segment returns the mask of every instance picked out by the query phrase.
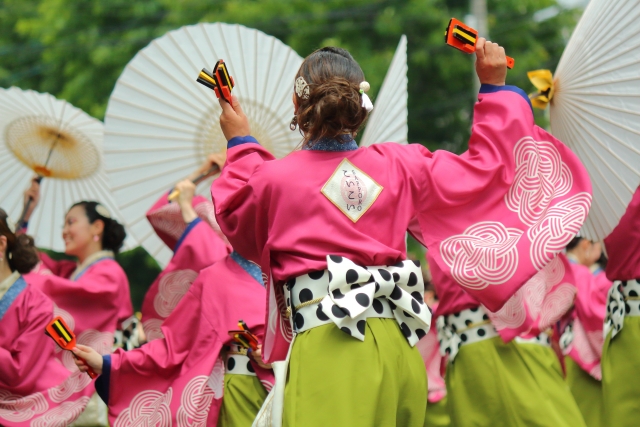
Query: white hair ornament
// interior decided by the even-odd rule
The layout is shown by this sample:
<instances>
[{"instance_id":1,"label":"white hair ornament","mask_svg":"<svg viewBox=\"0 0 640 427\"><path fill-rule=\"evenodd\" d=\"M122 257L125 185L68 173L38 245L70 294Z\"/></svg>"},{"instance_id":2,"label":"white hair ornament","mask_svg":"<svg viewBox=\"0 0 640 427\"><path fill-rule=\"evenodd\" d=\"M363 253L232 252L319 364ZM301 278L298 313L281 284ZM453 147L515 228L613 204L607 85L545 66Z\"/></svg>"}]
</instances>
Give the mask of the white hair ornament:
<instances>
[{"instance_id":1,"label":"white hair ornament","mask_svg":"<svg viewBox=\"0 0 640 427\"><path fill-rule=\"evenodd\" d=\"M366 81L364 81L360 83L360 92L362 96L362 107L366 109L367 112L371 112L373 108L373 105L371 100L367 94L366 93L370 88L370 84Z\"/></svg>"}]
</instances>

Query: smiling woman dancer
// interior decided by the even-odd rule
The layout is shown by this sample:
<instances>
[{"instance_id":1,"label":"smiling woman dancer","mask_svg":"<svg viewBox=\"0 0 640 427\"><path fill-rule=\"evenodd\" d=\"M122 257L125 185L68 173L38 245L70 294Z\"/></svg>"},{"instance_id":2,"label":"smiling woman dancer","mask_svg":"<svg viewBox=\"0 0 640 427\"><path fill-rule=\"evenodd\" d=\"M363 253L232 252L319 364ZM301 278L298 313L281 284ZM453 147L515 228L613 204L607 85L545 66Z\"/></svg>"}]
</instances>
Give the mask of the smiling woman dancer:
<instances>
[{"instance_id":1,"label":"smiling woman dancer","mask_svg":"<svg viewBox=\"0 0 640 427\"><path fill-rule=\"evenodd\" d=\"M486 266L499 269L486 280L502 279L493 286L474 286L481 300L496 309L543 265L537 263L561 249L547 245L550 231L534 242L526 233L532 225L519 219L519 215L505 205L504 198L511 188L520 159L514 157L514 146L534 147L542 141L568 164L567 170L580 172L566 190L591 189L577 158L549 134L536 127L526 93L505 84L506 60L504 50L498 45L478 39L476 70L483 85L475 111L469 151L461 156L442 151L433 154L421 145L380 144L359 149L353 138L365 120L371 103L364 91L367 87L361 68L346 50L329 47L314 52L304 60L296 77L293 98L296 113L290 127L299 126L304 135L303 148L278 161L250 135L249 122L236 98L230 105L222 101L221 127L228 141L227 162L220 178L211 185L218 223L236 251L262 266L269 292L266 336L262 357L268 362L285 359L290 350L284 401L284 426L371 425L423 427L427 395L426 373L423 360L414 344L429 331L431 315L423 300L424 287L418 262L406 261L405 236L411 219L417 215L426 242L437 261L462 282L471 278L448 261L465 256L456 242L466 239L479 256L467 260L469 264L493 257ZM482 233L500 241L493 246L474 243L482 239ZM543 244L539 257L531 261L529 248ZM509 262L492 262L506 255ZM489 253L500 245L500 254ZM441 244L446 238L452 245Z\"/></svg>"}]
</instances>

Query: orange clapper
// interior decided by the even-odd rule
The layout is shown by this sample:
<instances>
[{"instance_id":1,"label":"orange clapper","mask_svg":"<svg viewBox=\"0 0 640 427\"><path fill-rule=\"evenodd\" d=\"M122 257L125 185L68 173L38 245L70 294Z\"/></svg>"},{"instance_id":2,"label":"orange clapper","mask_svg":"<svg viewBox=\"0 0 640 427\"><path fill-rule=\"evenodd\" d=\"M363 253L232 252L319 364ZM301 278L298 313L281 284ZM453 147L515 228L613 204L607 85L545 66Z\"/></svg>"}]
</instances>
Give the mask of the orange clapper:
<instances>
[{"instance_id":1,"label":"orange clapper","mask_svg":"<svg viewBox=\"0 0 640 427\"><path fill-rule=\"evenodd\" d=\"M49 336L64 350L71 351L76 345L76 339L75 335L68 326L62 317L57 316L45 327L45 334ZM89 367L87 373L92 379L97 377L97 374ZM76 357L74 353L74 357Z\"/></svg>"},{"instance_id":2,"label":"orange clapper","mask_svg":"<svg viewBox=\"0 0 640 427\"><path fill-rule=\"evenodd\" d=\"M257 350L259 342L258 337L251 333L245 322L243 320L239 320L238 325L241 330L232 330L228 332L234 341L246 349Z\"/></svg>"},{"instance_id":3,"label":"orange clapper","mask_svg":"<svg viewBox=\"0 0 640 427\"><path fill-rule=\"evenodd\" d=\"M478 32L455 18L451 18L445 32L445 43L453 47L469 54L476 52L476 44L478 37ZM512 69L515 64L515 60L508 56L506 57L507 63L507 68Z\"/></svg>"},{"instance_id":4,"label":"orange clapper","mask_svg":"<svg viewBox=\"0 0 640 427\"><path fill-rule=\"evenodd\" d=\"M205 68L202 69L196 81L213 90L218 98L223 98L226 102L231 103L231 92L235 84L233 77L230 76L224 60L220 59L214 66L213 73Z\"/></svg>"}]
</instances>

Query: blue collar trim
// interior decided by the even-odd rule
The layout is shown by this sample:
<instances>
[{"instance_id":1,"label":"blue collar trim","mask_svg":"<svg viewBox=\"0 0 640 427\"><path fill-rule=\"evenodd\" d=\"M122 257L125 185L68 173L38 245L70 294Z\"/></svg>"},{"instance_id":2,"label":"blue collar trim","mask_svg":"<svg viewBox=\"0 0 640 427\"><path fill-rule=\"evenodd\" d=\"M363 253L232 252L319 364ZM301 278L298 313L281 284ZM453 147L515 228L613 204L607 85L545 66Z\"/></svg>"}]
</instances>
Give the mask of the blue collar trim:
<instances>
[{"instance_id":1,"label":"blue collar trim","mask_svg":"<svg viewBox=\"0 0 640 427\"><path fill-rule=\"evenodd\" d=\"M310 142L302 147L303 150L328 151L340 152L358 150L358 145L351 135L344 134L346 135L340 135L335 138L323 138L314 142Z\"/></svg>"},{"instance_id":2,"label":"blue collar trim","mask_svg":"<svg viewBox=\"0 0 640 427\"><path fill-rule=\"evenodd\" d=\"M256 264L249 261L244 258L234 250L230 255L231 258L252 277L260 284L264 287L264 283L262 279L262 273L260 268Z\"/></svg>"},{"instance_id":3,"label":"blue collar trim","mask_svg":"<svg viewBox=\"0 0 640 427\"><path fill-rule=\"evenodd\" d=\"M0 319L1 321L8 310L15 300L22 292L26 287L26 283L22 276L20 276L0 299Z\"/></svg>"},{"instance_id":4,"label":"blue collar trim","mask_svg":"<svg viewBox=\"0 0 640 427\"><path fill-rule=\"evenodd\" d=\"M113 258L109 256L105 256L98 259L88 265L73 278L72 281L76 282L77 281L84 275L89 268L98 263L106 259L113 259Z\"/></svg>"}]
</instances>

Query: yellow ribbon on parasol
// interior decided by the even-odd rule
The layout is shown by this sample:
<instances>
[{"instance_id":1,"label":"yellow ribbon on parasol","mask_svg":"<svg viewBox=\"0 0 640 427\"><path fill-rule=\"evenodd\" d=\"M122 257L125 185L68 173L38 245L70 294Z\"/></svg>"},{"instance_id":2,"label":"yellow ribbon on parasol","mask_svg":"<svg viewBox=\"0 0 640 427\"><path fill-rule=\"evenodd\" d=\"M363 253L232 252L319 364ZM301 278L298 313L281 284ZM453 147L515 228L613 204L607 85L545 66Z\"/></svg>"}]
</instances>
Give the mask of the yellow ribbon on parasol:
<instances>
[{"instance_id":1,"label":"yellow ribbon on parasol","mask_svg":"<svg viewBox=\"0 0 640 427\"><path fill-rule=\"evenodd\" d=\"M536 70L527 73L528 77L533 85L538 89L538 92L530 94L528 95L534 108L545 109L553 97L554 93L554 83L551 71L546 69Z\"/></svg>"}]
</instances>

